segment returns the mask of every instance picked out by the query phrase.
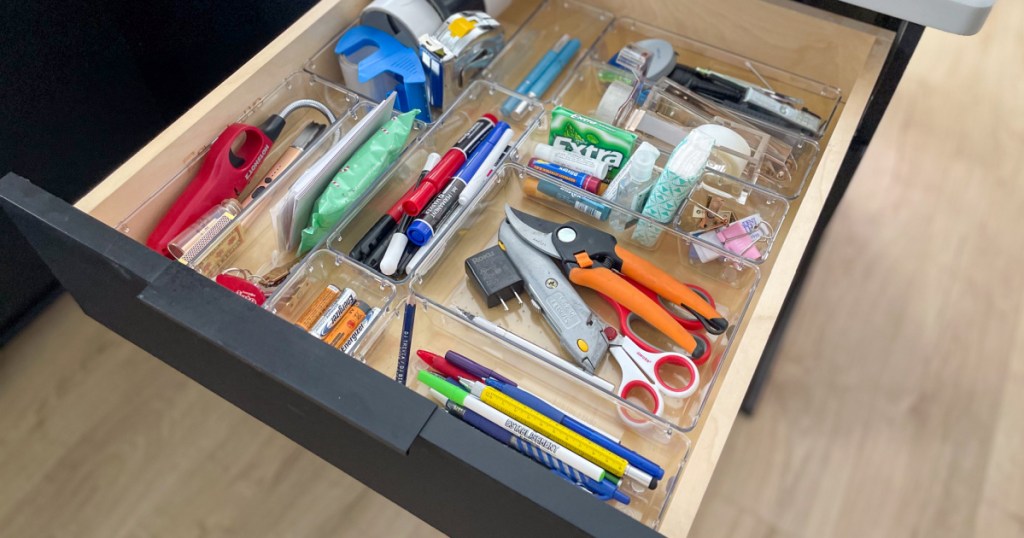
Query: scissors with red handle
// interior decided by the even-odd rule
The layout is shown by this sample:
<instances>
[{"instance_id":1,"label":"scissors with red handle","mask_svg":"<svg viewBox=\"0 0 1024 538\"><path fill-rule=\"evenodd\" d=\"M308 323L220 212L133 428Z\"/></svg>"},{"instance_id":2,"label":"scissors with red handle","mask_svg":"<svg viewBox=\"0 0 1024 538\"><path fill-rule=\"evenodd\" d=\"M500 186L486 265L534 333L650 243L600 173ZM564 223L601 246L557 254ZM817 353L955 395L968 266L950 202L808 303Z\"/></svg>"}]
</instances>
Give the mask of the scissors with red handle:
<instances>
[{"instance_id":1,"label":"scissors with red handle","mask_svg":"<svg viewBox=\"0 0 1024 538\"><path fill-rule=\"evenodd\" d=\"M679 353L672 352L648 351L640 347L634 339L619 332L609 325L602 330L609 342L609 348L622 373L622 379L616 391L617 395L624 400L637 391L646 393L651 402L648 410L652 415L660 417L663 413L666 399L684 399L695 393L700 383L697 367L691 359ZM670 384L663 375L663 370L671 366L680 367L688 371L688 380L681 386ZM643 425L647 420L632 418L620 407L620 414L628 424Z\"/></svg>"}]
</instances>

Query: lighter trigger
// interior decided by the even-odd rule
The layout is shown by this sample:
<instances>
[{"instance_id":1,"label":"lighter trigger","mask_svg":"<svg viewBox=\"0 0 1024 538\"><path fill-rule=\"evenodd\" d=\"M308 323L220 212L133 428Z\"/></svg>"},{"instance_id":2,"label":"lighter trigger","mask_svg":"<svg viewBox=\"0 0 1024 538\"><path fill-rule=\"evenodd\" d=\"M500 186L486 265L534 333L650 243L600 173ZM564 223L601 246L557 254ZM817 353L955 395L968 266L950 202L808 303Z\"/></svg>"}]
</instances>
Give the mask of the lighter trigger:
<instances>
[{"instance_id":1,"label":"lighter trigger","mask_svg":"<svg viewBox=\"0 0 1024 538\"><path fill-rule=\"evenodd\" d=\"M241 157L236 155L233 151L229 150L228 154L228 158L231 165L237 169L241 169L245 163L245 159Z\"/></svg>"}]
</instances>

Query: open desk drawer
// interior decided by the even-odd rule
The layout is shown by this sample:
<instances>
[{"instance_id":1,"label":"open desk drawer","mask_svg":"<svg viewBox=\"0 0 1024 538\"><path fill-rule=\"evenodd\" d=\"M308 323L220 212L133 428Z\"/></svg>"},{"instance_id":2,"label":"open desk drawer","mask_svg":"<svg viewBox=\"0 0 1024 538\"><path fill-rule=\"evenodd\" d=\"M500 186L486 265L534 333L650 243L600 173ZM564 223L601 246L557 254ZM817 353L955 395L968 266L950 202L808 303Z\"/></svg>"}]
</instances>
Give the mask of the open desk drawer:
<instances>
[{"instance_id":1,"label":"open desk drawer","mask_svg":"<svg viewBox=\"0 0 1024 538\"><path fill-rule=\"evenodd\" d=\"M379 360L351 361L281 319L244 301L181 264L167 260L143 246L145 230L115 230L153 191L205 150L202 145L308 61L357 16L364 2L324 0L104 181L73 208L13 175L0 182L2 206L87 314L443 531L469 536L513 528L522 533L634 536L652 532L649 526L578 491L533 462L491 440L438 409L434 403L373 368ZM643 522L668 535L687 534L781 304L894 39L894 33L790 1L728 0L638 0L627 3L587 0L599 9L649 23L838 88L842 99L820 143L821 155L801 197L791 201L788 224L778 231L772 257L759 267L762 278L695 426L677 443L679 472L672 493L656 511L645 513ZM436 483L451 484L457 476L458 485L437 496ZM387 334L373 348L387 347ZM395 303L409 294L400 288Z\"/></svg>"}]
</instances>

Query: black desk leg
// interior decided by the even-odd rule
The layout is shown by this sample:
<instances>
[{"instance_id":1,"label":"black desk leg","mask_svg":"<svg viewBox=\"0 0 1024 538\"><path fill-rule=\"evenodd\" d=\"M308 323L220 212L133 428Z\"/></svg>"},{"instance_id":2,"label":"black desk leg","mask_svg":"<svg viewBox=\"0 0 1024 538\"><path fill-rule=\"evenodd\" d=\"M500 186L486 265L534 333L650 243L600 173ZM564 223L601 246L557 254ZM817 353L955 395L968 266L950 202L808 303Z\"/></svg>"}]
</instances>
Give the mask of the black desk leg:
<instances>
[{"instance_id":1,"label":"black desk leg","mask_svg":"<svg viewBox=\"0 0 1024 538\"><path fill-rule=\"evenodd\" d=\"M808 271L812 263L823 233L845 193L887 109L892 97L919 42L924 30L921 25L902 21L899 25L894 41L874 87L863 116L852 139L851 144L828 195L769 338L740 409L747 414L752 414L768 379L780 341L791 316Z\"/></svg>"}]
</instances>

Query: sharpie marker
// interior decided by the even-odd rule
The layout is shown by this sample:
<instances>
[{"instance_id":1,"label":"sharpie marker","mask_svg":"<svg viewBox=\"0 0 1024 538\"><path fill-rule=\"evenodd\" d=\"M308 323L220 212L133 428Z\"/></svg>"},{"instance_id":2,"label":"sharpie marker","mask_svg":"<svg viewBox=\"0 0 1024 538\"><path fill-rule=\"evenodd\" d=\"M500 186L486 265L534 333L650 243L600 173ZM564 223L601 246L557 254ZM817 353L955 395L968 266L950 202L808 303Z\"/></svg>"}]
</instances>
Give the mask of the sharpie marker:
<instances>
[{"instance_id":1,"label":"sharpie marker","mask_svg":"<svg viewBox=\"0 0 1024 538\"><path fill-rule=\"evenodd\" d=\"M496 389L506 395L533 409L600 446L623 458L633 466L660 480L664 475L664 471L660 466L592 429L562 412L541 399L519 388L492 378L485 381L487 385Z\"/></svg>"},{"instance_id":2,"label":"sharpie marker","mask_svg":"<svg viewBox=\"0 0 1024 538\"><path fill-rule=\"evenodd\" d=\"M405 250L408 243L407 231L412 219L409 215L404 215L399 222L397 228L379 261L380 272L386 276L392 276L397 272L401 258ZM430 153L418 182L422 180L425 175L437 165L440 160L440 155L436 153Z\"/></svg>"},{"instance_id":3,"label":"sharpie marker","mask_svg":"<svg viewBox=\"0 0 1024 538\"><path fill-rule=\"evenodd\" d=\"M482 167L509 127L506 122L499 122L490 132L485 140L474 149L471 156L442 191L438 193L422 213L409 226L407 233L409 240L415 244L422 246L430 239L434 232L434 227L438 225L443 217L458 203L459 196Z\"/></svg>"},{"instance_id":4,"label":"sharpie marker","mask_svg":"<svg viewBox=\"0 0 1024 538\"><path fill-rule=\"evenodd\" d=\"M485 403L459 386L453 384L425 370L420 370L417 375L417 379L449 400L476 413L519 438L529 441L545 452L563 461L584 475L596 481L602 481L611 477L605 470L576 453L555 442L521 422L510 417Z\"/></svg>"},{"instance_id":5,"label":"sharpie marker","mask_svg":"<svg viewBox=\"0 0 1024 538\"><path fill-rule=\"evenodd\" d=\"M493 172L496 165L511 149L510 143L514 133L513 129L509 128L504 133L499 141L488 157L463 191L460 193L458 201L460 205L466 206L473 201L486 184L486 180Z\"/></svg>"},{"instance_id":6,"label":"sharpie marker","mask_svg":"<svg viewBox=\"0 0 1024 538\"><path fill-rule=\"evenodd\" d=\"M381 244L387 240L395 230L405 213L402 209L402 204L420 184L428 173L436 166L437 162L433 162L431 155L437 155L431 152L417 180L398 201L389 208L385 213L364 235L350 251L350 256L356 260L375 267L383 257L384 251L379 251ZM379 254L378 263L371 264L367 262L368 258Z\"/></svg>"},{"instance_id":7,"label":"sharpie marker","mask_svg":"<svg viewBox=\"0 0 1024 538\"><path fill-rule=\"evenodd\" d=\"M539 463L544 465L569 482L585 489L596 497L603 501L614 499L624 504L629 504L630 498L618 490L618 485L607 479L599 482L590 478L558 459L545 452L532 443L519 438L471 410L465 408L446 398L440 393L431 388L431 395L451 414L455 416L501 443L509 446Z\"/></svg>"},{"instance_id":8,"label":"sharpie marker","mask_svg":"<svg viewBox=\"0 0 1024 538\"><path fill-rule=\"evenodd\" d=\"M402 201L401 207L404 212L413 216L417 216L437 193L444 189L458 170L466 161L468 157L499 121L491 114L484 114L471 127L444 155L441 160L423 179L407 198Z\"/></svg>"}]
</instances>

